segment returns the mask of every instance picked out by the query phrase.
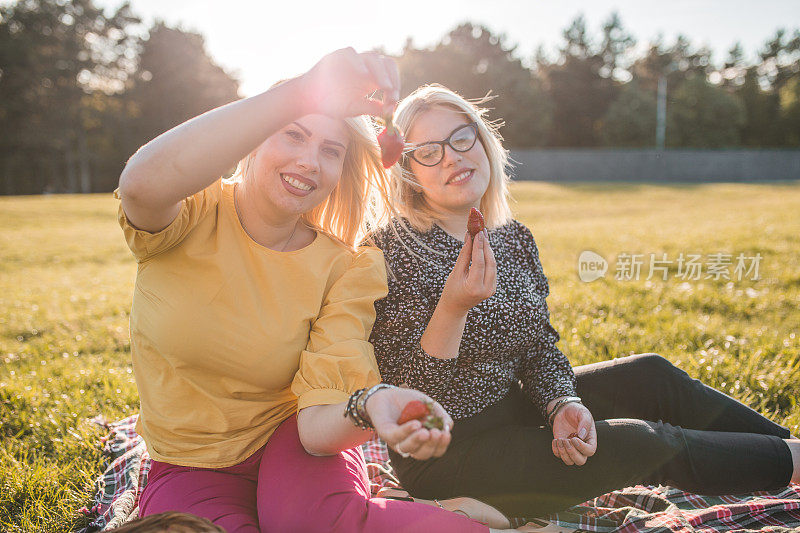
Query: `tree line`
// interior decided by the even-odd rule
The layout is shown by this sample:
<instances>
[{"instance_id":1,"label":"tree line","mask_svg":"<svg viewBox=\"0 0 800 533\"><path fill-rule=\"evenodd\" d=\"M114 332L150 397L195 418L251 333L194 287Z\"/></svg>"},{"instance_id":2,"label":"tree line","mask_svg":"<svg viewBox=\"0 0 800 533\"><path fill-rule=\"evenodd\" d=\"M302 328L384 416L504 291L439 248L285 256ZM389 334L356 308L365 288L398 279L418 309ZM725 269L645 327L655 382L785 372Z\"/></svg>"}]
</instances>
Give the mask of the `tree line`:
<instances>
[{"instance_id":1,"label":"tree line","mask_svg":"<svg viewBox=\"0 0 800 533\"><path fill-rule=\"evenodd\" d=\"M564 31L554 55L541 48L528 58L487 27L467 22L456 26L431 47L418 47L409 39L397 58L405 93L424 83L439 82L473 99L489 95L490 119L504 122L501 131L509 147L654 147L661 141L666 148L800 147L800 31L777 30L763 45L755 62L748 62L740 44L734 45L723 62L715 63L709 50L680 35L670 44L659 38L640 48L615 12L611 14L596 34L590 32L583 17L578 15ZM22 0L0 8L0 194L109 191L114 188L125 161L142 144L186 119L239 98L239 81L207 55L202 35L156 22L143 33L141 20L126 3L109 15L90 0ZM659 120L664 138L658 140Z\"/></svg>"}]
</instances>

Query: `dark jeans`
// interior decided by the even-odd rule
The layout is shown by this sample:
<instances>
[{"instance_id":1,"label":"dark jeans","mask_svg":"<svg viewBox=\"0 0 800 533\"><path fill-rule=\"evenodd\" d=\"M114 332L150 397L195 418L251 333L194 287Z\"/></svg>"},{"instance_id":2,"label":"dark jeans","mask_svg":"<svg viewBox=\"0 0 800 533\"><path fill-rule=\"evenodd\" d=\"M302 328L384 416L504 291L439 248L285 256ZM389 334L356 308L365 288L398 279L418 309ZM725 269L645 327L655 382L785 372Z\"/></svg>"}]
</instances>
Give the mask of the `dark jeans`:
<instances>
[{"instance_id":1,"label":"dark jeans","mask_svg":"<svg viewBox=\"0 0 800 533\"><path fill-rule=\"evenodd\" d=\"M641 354L573 368L577 379L577 392L595 418L598 436L597 452L583 466L566 466L551 450L552 433L533 404L516 387L506 398L474 416L456 421L450 446L444 456L426 461L404 459L390 449L391 461L404 488L420 498L474 497L493 505L508 516L542 516L617 489L638 484L668 485L699 494L732 494L783 488L791 482L792 454L783 439L791 437L789 430L771 421L741 403L693 378L657 354Z\"/></svg>"}]
</instances>

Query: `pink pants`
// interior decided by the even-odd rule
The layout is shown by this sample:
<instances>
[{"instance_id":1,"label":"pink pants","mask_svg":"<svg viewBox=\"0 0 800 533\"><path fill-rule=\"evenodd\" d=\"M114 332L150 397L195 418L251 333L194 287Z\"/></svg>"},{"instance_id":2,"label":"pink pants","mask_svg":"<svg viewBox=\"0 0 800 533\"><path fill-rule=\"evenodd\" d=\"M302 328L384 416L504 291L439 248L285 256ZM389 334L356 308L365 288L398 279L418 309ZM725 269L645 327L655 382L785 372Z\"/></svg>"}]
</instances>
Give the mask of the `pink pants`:
<instances>
[{"instance_id":1,"label":"pink pants","mask_svg":"<svg viewBox=\"0 0 800 533\"><path fill-rule=\"evenodd\" d=\"M334 456L318 457L308 454L300 443L295 415L281 424L265 446L238 465L217 469L185 467L154 461L140 503L141 517L166 511L185 512L207 518L231 533L340 531L345 532L488 532L486 526L457 514L424 504L380 498L371 498L365 462L360 448L346 450Z\"/></svg>"}]
</instances>

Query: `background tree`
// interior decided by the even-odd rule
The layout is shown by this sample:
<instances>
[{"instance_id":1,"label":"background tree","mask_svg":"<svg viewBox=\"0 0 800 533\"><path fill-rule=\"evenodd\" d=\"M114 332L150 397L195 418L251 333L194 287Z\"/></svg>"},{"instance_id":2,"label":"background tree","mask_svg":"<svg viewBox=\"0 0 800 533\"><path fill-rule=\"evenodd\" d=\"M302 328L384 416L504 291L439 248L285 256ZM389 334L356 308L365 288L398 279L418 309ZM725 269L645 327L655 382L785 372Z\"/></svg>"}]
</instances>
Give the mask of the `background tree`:
<instances>
[{"instance_id":1,"label":"background tree","mask_svg":"<svg viewBox=\"0 0 800 533\"><path fill-rule=\"evenodd\" d=\"M795 75L783 85L779 93L779 98L784 124L785 144L792 146L796 146L800 145L800 76Z\"/></svg>"},{"instance_id":2,"label":"background tree","mask_svg":"<svg viewBox=\"0 0 800 533\"><path fill-rule=\"evenodd\" d=\"M681 82L672 92L669 103L666 145L672 147L719 148L737 146L740 141L740 128L745 122L745 112L742 102L723 88L709 83L704 75L694 74Z\"/></svg>"},{"instance_id":3,"label":"background tree","mask_svg":"<svg viewBox=\"0 0 800 533\"><path fill-rule=\"evenodd\" d=\"M705 46L695 50L688 38L682 35L678 35L673 45L669 46L664 45L662 37L660 37L650 43L645 54L635 60L631 68L632 77L637 79L642 87L656 91L660 76L666 76L668 90L679 85L688 78L696 76L707 77L713 69L710 52Z\"/></svg>"},{"instance_id":4,"label":"background tree","mask_svg":"<svg viewBox=\"0 0 800 533\"><path fill-rule=\"evenodd\" d=\"M636 43L635 39L624 28L618 12L612 12L602 27L602 39L599 51L603 64L599 73L606 80L617 80L627 78L629 74L628 69L630 61L630 55Z\"/></svg>"},{"instance_id":5,"label":"background tree","mask_svg":"<svg viewBox=\"0 0 800 533\"><path fill-rule=\"evenodd\" d=\"M744 77L747 70L747 66L745 62L744 53L741 43L737 42L728 52L728 57L719 71L720 83L723 87L733 90L740 86L744 83Z\"/></svg>"},{"instance_id":6,"label":"background tree","mask_svg":"<svg viewBox=\"0 0 800 533\"><path fill-rule=\"evenodd\" d=\"M485 105L492 108L489 119L501 119L506 123L501 132L508 145L513 147L541 145L545 143L551 119L551 105L539 82L514 54L515 48L507 48L504 44L505 37L494 35L486 27L465 23L452 30L431 49L417 49L408 41L398 62L404 96L419 86L428 83L439 83L459 93L467 98L479 98L491 93L497 97Z\"/></svg>"},{"instance_id":7,"label":"background tree","mask_svg":"<svg viewBox=\"0 0 800 533\"><path fill-rule=\"evenodd\" d=\"M86 118L83 106L83 96L95 88L108 88L121 84L130 57L126 53L136 40L127 27L139 21L132 15L128 4L123 4L112 16L107 16L89 0L60 1L56 0L24 0L0 8L0 119L3 123L0 133L2 190L8 194L66 190L89 192L92 188L90 173L92 157L84 126Z\"/></svg>"},{"instance_id":8,"label":"background tree","mask_svg":"<svg viewBox=\"0 0 800 533\"><path fill-rule=\"evenodd\" d=\"M483 104L490 108L489 119L506 121L501 131L509 147L563 146L570 147L619 146L648 148L655 145L656 95L660 78L667 80L667 147L800 147L800 31L777 30L750 61L739 43L734 44L722 65L714 65L710 51L679 35L670 46L658 37L640 54L617 13L611 13L595 34L590 33L583 15L575 18L563 32L563 38L552 61L541 45L528 66L504 36L467 21L451 30L431 48L416 48L410 39L398 59L405 94L423 84L439 82L469 98L496 96ZM0 194L113 190L126 159L145 142L191 117L238 98L238 82L208 55L202 35L157 22L146 33L127 3L109 15L90 0L21 0L0 5Z\"/></svg>"},{"instance_id":9,"label":"background tree","mask_svg":"<svg viewBox=\"0 0 800 533\"><path fill-rule=\"evenodd\" d=\"M49 192L87 192L113 189L126 159L140 146L160 133L193 116L238 98L238 83L213 62L205 51L203 37L156 23L144 43L134 29L140 23L126 3L109 17L90 0L24 0L12 5L0 7L0 174L0 194L23 194Z\"/></svg>"},{"instance_id":10,"label":"background tree","mask_svg":"<svg viewBox=\"0 0 800 533\"><path fill-rule=\"evenodd\" d=\"M743 145L753 147L779 146L784 144L784 135L781 126L781 117L779 96L770 89L764 90L760 84L759 66L749 66L745 71L743 83L735 89L734 93L742 104L744 108L745 118L740 137Z\"/></svg>"},{"instance_id":11,"label":"background tree","mask_svg":"<svg viewBox=\"0 0 800 533\"><path fill-rule=\"evenodd\" d=\"M641 88L637 79L623 86L616 100L612 103L603 119L603 125L601 134L603 145L611 147L629 147L652 148L656 141L656 95L654 91Z\"/></svg>"},{"instance_id":12,"label":"background tree","mask_svg":"<svg viewBox=\"0 0 800 533\"><path fill-rule=\"evenodd\" d=\"M790 37L785 29L778 29L773 37L766 42L760 54L761 62L757 68L762 86L778 92L793 78L800 73L800 31L796 30Z\"/></svg>"},{"instance_id":13,"label":"background tree","mask_svg":"<svg viewBox=\"0 0 800 533\"><path fill-rule=\"evenodd\" d=\"M205 49L204 38L199 34L169 27L159 20L149 31L149 37L142 42L138 64L123 100L132 117L119 140L130 156L140 146L158 135L199 114L239 98L239 82L212 60Z\"/></svg>"},{"instance_id":14,"label":"background tree","mask_svg":"<svg viewBox=\"0 0 800 533\"><path fill-rule=\"evenodd\" d=\"M537 61L537 70L543 78L554 107L552 127L549 136L549 146L595 147L601 143L602 120L612 102L617 98L621 84L614 76L619 76L620 60L626 56L635 43L632 37L626 33L617 14L613 13L604 25L601 45L596 49L588 33L583 15L578 16L563 33L564 42L559 51L559 58L554 62L548 62L540 56Z\"/></svg>"}]
</instances>

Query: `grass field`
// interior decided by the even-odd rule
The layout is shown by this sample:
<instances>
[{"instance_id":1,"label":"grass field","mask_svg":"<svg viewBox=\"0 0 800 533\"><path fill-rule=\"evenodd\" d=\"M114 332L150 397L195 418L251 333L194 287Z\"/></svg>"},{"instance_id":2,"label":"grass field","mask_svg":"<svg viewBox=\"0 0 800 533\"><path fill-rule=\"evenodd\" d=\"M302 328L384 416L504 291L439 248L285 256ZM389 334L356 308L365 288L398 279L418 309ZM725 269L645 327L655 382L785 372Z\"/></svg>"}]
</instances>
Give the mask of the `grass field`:
<instances>
[{"instance_id":1,"label":"grass field","mask_svg":"<svg viewBox=\"0 0 800 533\"><path fill-rule=\"evenodd\" d=\"M800 421L800 245L800 182L775 184L650 185L521 183L514 187L516 214L534 231L552 293L548 299L553 324L563 337L559 346L575 365L641 352L658 352L694 375L798 432ZM86 524L74 510L90 503L94 480L103 468L98 443L101 432L86 420L101 413L111 421L136 412L138 401L130 364L127 323L136 267L116 222L117 202L108 195L0 198L0 532L68 531ZM717 253L761 255L758 280L737 280L731 266L730 279L681 280L673 263L665 281L658 276L646 281L650 252L674 261L680 253L706 255ZM609 260L609 271L604 278L587 284L577 277L577 259L582 250L592 250ZM622 252L646 254L641 280L615 280L615 259Z\"/></svg>"}]
</instances>

